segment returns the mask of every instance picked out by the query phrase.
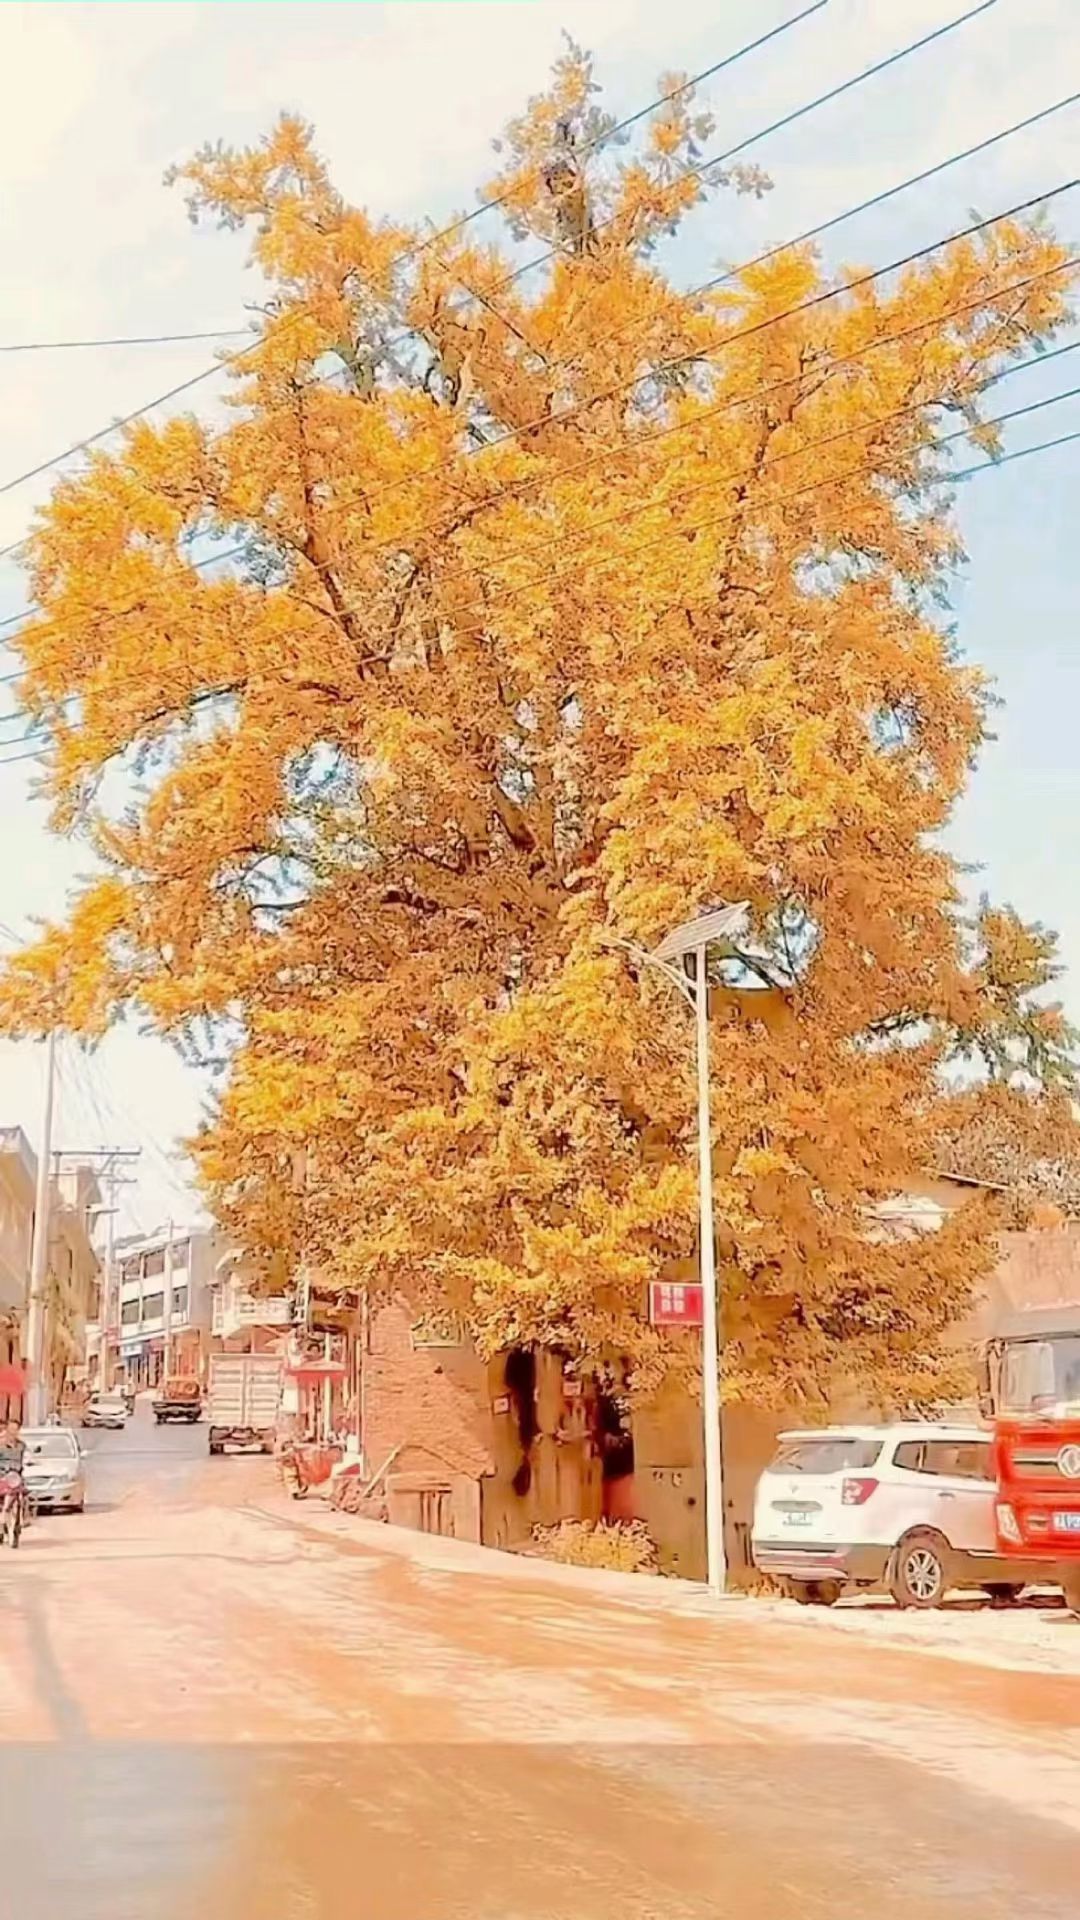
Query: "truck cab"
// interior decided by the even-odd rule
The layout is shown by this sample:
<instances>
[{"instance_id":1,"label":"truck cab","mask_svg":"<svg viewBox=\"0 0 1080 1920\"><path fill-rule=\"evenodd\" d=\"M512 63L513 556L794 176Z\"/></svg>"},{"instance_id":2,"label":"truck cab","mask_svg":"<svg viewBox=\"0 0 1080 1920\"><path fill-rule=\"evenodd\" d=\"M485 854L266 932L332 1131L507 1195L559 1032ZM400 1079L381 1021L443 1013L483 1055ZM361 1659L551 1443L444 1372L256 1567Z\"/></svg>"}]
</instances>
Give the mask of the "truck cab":
<instances>
[{"instance_id":1,"label":"truck cab","mask_svg":"<svg viewBox=\"0 0 1080 1920\"><path fill-rule=\"evenodd\" d=\"M994 1425L994 1458L997 1486L996 1519L999 1550L1017 1563L1052 1561L1071 1609L1080 1613L1080 1307L1029 1311L1013 1317L987 1344L983 1356L982 1399Z\"/></svg>"},{"instance_id":2,"label":"truck cab","mask_svg":"<svg viewBox=\"0 0 1080 1920\"><path fill-rule=\"evenodd\" d=\"M153 1407L155 1422L160 1425L168 1421L198 1422L202 1415L202 1390L198 1377L174 1375L166 1377L158 1391Z\"/></svg>"}]
</instances>

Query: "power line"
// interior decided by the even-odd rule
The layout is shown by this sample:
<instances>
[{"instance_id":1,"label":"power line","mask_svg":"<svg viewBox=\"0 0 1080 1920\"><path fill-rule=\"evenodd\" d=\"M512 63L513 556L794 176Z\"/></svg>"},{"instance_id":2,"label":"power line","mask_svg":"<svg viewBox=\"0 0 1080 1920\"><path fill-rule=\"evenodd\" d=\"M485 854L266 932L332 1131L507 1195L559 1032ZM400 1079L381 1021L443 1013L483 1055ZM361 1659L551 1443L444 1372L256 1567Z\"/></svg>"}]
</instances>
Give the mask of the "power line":
<instances>
[{"instance_id":1,"label":"power line","mask_svg":"<svg viewBox=\"0 0 1080 1920\"><path fill-rule=\"evenodd\" d=\"M996 470L1014 461L1080 441L1080 429L1050 439L1007 452L952 472L919 476L919 486L959 484L988 469ZM767 506L781 505L875 470L871 463L863 461L834 474L823 476L798 488L764 496L761 503ZM850 429L807 444L788 455L778 456L771 465L780 464L783 459L805 455L824 445L832 444L940 402L925 400L885 416L861 422ZM980 422L982 426L997 426L1080 395L1080 385ZM675 531L697 534L736 516L743 509L737 508ZM926 444L926 452L969 436L971 429L966 426ZM514 593L552 579L556 585L573 573L569 568L565 574L543 575L534 580L518 584ZM41 748L0 759L0 767L40 758ZM671 537L673 529L667 527L661 534L638 544L638 553ZM729 473L710 484L717 484L739 476ZM633 510L639 513L658 503L652 501Z\"/></svg>"},{"instance_id":2,"label":"power line","mask_svg":"<svg viewBox=\"0 0 1080 1920\"><path fill-rule=\"evenodd\" d=\"M979 4L790 112L776 121L746 137L731 149L679 171L676 180L699 176L725 163L754 144L789 126L977 17L997 4L997 0L981 0ZM191 389L205 379L226 369L255 347L229 355L91 435L0 485L0 495L13 490L92 447L159 406ZM729 65L817 11L828 0L815 0L815 4L732 55L707 72L717 71L720 65ZM443 230L399 254L391 264L415 255L489 208L503 203L508 196L503 195ZM493 292L497 293L558 254L559 249L552 248L523 265L497 284ZM696 81L689 81L630 117L632 122L689 88ZM23 541L0 551L0 558L18 550ZM501 444L508 435L502 435L484 444L490 446ZM617 217L613 215L593 228L594 233ZM612 128L602 138L608 141L619 128ZM513 431L518 434L530 429L520 428ZM557 415L552 418L558 420L567 416ZM295 323L305 316L298 314Z\"/></svg>"},{"instance_id":3,"label":"power line","mask_svg":"<svg viewBox=\"0 0 1080 1920\"><path fill-rule=\"evenodd\" d=\"M1050 451L1080 441L1080 428L1062 435L1011 451L947 474L925 477L923 484L955 484L966 481L985 471L996 471L1012 462ZM781 504L829 486L837 485L870 469L867 463L861 463L838 474L825 477L788 493L775 496L766 504ZM40 760L41 749L0 759L0 768L31 760ZM716 519L697 524L692 531L701 531L716 523Z\"/></svg>"},{"instance_id":4,"label":"power line","mask_svg":"<svg viewBox=\"0 0 1080 1920\"><path fill-rule=\"evenodd\" d=\"M949 402L949 395L930 395L880 416L871 417L776 455L765 470L805 456ZM594 522L585 532L589 541L599 532L634 519L650 511L679 504L697 494L744 479L756 471L754 462L683 488L672 498L653 497ZM498 591L499 583L495 582L494 605L500 605L541 584L558 586L578 574L574 565L562 570L547 569ZM995 426L1080 395L1080 385L981 421L981 427ZM701 531L741 512L741 507L729 513L683 527L666 527L657 535L638 542L635 555L674 536ZM475 624L455 627L458 637L483 630L492 614L491 601L474 603L482 618ZM960 429L926 443L928 451L969 436L972 430L969 422ZM925 476L925 483L946 483L953 476ZM625 555L608 555L607 564L625 564ZM590 565L604 567L606 557L602 554ZM810 487L779 498L796 498ZM764 505L773 504L773 496L762 495ZM1022 369L1015 367L997 377L1003 378ZM561 550L574 545L573 539L561 543ZM833 484L833 476L814 484ZM1026 367L1036 363L1028 360Z\"/></svg>"},{"instance_id":5,"label":"power line","mask_svg":"<svg viewBox=\"0 0 1080 1920\"><path fill-rule=\"evenodd\" d=\"M708 358L741 339L871 282L956 240L968 237L1003 219L1012 217L1075 187L1077 180L1073 179L912 252L873 271L843 283L751 326L719 337L694 351L694 360ZM795 245L853 215L896 195L955 164L1073 104L1080 96L1073 94L989 136L984 140L885 190L880 194L812 229L785 245ZM660 363L646 374L634 377L586 398L556 415L547 415L509 430L462 456L468 458L539 427L561 424L600 400L654 379L658 373L686 364L689 356L681 355ZM356 495L356 501L363 499L368 503L388 492L456 464L459 456L447 460L391 483L374 494ZM192 571L199 571L223 563L244 553L248 544L244 541L192 563ZM15 625L32 616L35 608L29 607L0 620L0 630ZM493 503L503 494L535 483L530 480L496 491L485 504ZM347 499L334 502L327 511L340 512L356 502ZM24 676L21 669L0 676L0 683L16 681ZM732 269L721 278L728 278L756 263L750 261L745 267ZM537 476L536 484L560 476L546 474ZM786 249L782 246L771 250L771 254L758 256L759 260ZM399 537L383 545L400 545ZM15 549L0 550L0 557ZM596 458L605 457L605 450L600 450Z\"/></svg>"},{"instance_id":6,"label":"power line","mask_svg":"<svg viewBox=\"0 0 1080 1920\"><path fill-rule=\"evenodd\" d=\"M862 365L870 354L938 325L946 320L973 309L1070 268L1076 262L1068 260L1053 268L1007 283L985 292L975 299L954 305L925 320L868 342L864 348L831 363L827 370L830 375L851 366ZM731 396L687 422L680 422L622 446L601 449L577 463L572 463L551 478L557 479L619 451L639 449L685 428L697 426L703 420L769 395L797 383L800 376L776 381L742 394ZM1080 347L1080 341L1075 341L1042 355L1035 355L990 377L984 384L984 389L1016 374L1067 355ZM856 423L838 435L829 436L825 442L811 441L778 457L778 461L795 458L819 446L852 436L882 423L882 419ZM649 511L653 506L668 505L669 501L654 497L596 523L588 530L590 539L600 529ZM742 469L715 476L687 490L683 489L680 497L685 498L698 491L708 490L729 480L741 477ZM45 722L37 722L21 734L0 742L0 748L18 745L45 732ZM522 591L549 578L546 572L534 579L520 582L499 597L499 579L492 580L497 597L512 598ZM948 396L937 400L922 400L883 418L889 420L940 403ZM1002 418L1009 419L1071 396L1064 393L1016 410ZM516 548L503 560L512 560L548 543L542 539ZM0 718L0 723L28 716L24 709L15 708ZM60 699L58 705L69 704L80 697L76 691ZM9 682L22 674L2 676ZM33 753L16 758L34 757ZM491 613L489 605L484 613ZM0 764L11 764L10 759Z\"/></svg>"},{"instance_id":7,"label":"power line","mask_svg":"<svg viewBox=\"0 0 1080 1920\"><path fill-rule=\"evenodd\" d=\"M207 369L178 383L150 402L133 410L62 451L0 484L0 495L5 494L59 465L81 452L87 451L114 433L135 422L151 410L192 389L208 376ZM234 355L221 360L211 371L217 371L241 355ZM17 551L16 546L3 551L7 553Z\"/></svg>"},{"instance_id":8,"label":"power line","mask_svg":"<svg viewBox=\"0 0 1080 1920\"><path fill-rule=\"evenodd\" d=\"M883 205L892 199L1052 117L1080 102L1080 92L1075 92L996 132L813 226L742 263L692 288L686 297L694 297L710 292L784 253L815 239L856 217ZM623 337L625 329L609 335L610 342Z\"/></svg>"},{"instance_id":9,"label":"power line","mask_svg":"<svg viewBox=\"0 0 1080 1920\"><path fill-rule=\"evenodd\" d=\"M639 434L599 448L554 470L504 484L485 497L480 504L487 508L505 498L516 498L540 485L556 483L622 453L636 452L661 440L692 431L706 421L799 384L806 376L801 372L726 398L688 417L666 425L651 433ZM868 355L932 328L943 321L987 305L990 301L1077 267L1080 255L1073 256L1051 269L1013 281L896 332L879 336L851 354L839 357L816 371L829 376L848 367L860 365ZM1018 364L984 383L988 385L1009 374L1074 351L1078 341ZM368 556L391 545L400 546L399 540L371 544L365 551ZM327 512L340 510L350 502L337 502L328 507ZM519 545L506 558L520 558L522 549ZM742 337L738 334L727 337L732 340ZM526 544L531 545L544 544L543 540Z\"/></svg>"},{"instance_id":10,"label":"power line","mask_svg":"<svg viewBox=\"0 0 1080 1920\"><path fill-rule=\"evenodd\" d=\"M784 321L816 309L864 287L951 244L984 231L991 226L1048 202L1080 184L1080 176L1076 176L1010 207L901 256L879 268L857 275L779 312L730 332L719 334L702 345L657 362L647 373L630 376L594 393L556 413L537 416L515 428L507 429L462 457L475 458L511 440L554 426L562 426L597 404L656 381L657 377L712 358L739 342L755 336ZM458 455L356 498L373 504L400 487L458 464Z\"/></svg>"},{"instance_id":11,"label":"power line","mask_svg":"<svg viewBox=\"0 0 1080 1920\"><path fill-rule=\"evenodd\" d=\"M704 423L725 413L767 398L798 384L804 377L801 371L725 398L716 404L650 433L601 447L546 474L499 488L483 502L488 507L504 497L513 497L543 481L557 483L620 453L647 450L658 442L698 428ZM863 366L870 355L931 330L948 321L1067 271L1080 263L1079 256L1071 257L1053 267L983 290L978 296L942 309L925 319L881 335L817 370L829 377L848 369ZM981 391L1015 374L1047 364L1080 348L1080 339L1031 357L987 378ZM503 560L514 560L547 543L547 536L515 546ZM16 745L42 729L38 725L0 745ZM0 724L27 716L24 709L16 708L0 718ZM0 675L0 685L23 678L25 670ZM64 704L80 697L73 692L57 704Z\"/></svg>"},{"instance_id":12,"label":"power line","mask_svg":"<svg viewBox=\"0 0 1080 1920\"><path fill-rule=\"evenodd\" d=\"M777 120L747 136L734 146L680 171L670 184L677 184L687 178L704 175L732 160L752 146L783 130L971 21L997 4L997 0L981 0L979 4L796 108ZM530 272L559 255L559 248L549 248L496 284L493 293L497 294ZM619 217L617 213L596 224L593 233L600 231Z\"/></svg>"},{"instance_id":13,"label":"power line","mask_svg":"<svg viewBox=\"0 0 1080 1920\"><path fill-rule=\"evenodd\" d=\"M984 306L989 298L998 299L1076 265L1071 259L1060 266L1003 285L970 301L960 303L893 333L878 336L863 348L830 363L826 373L830 376L847 368L862 366L871 354L936 327L945 321ZM729 398L685 421L681 421L650 434L612 448L603 448L559 470L553 478L563 479L619 451L646 448L667 437L692 428L717 415L798 384L801 373ZM1034 355L987 378L981 391L1014 375L1040 367L1080 349L1080 340L1076 340L1041 355ZM592 524L588 538L609 525L669 502L656 498ZM0 741L0 749L21 744L46 732L46 722L36 722L22 733ZM548 536L516 546L503 560L503 564L549 544ZM740 477L742 469L733 474L715 476L683 492L681 498L723 483L724 479ZM0 724L29 717L27 710L17 707L0 716ZM822 444L819 440L779 457L791 459ZM81 695L74 691L58 700L58 707L77 701ZM898 412L917 411L936 403L924 400ZM136 683L131 675L119 682L113 681L113 687ZM864 426L853 426L844 434L862 431ZM23 676L1 676L5 681ZM882 422L872 421L862 424L871 426ZM497 577L491 583L498 589ZM513 593L524 589L519 585Z\"/></svg>"},{"instance_id":14,"label":"power line","mask_svg":"<svg viewBox=\"0 0 1080 1920\"><path fill-rule=\"evenodd\" d=\"M845 281L765 319L729 333L718 335L692 351L664 359L643 374L638 374L595 392L554 414L544 414L506 430L477 447L454 455L371 490L332 503L325 511L337 513L361 502L369 506L391 493L456 466L461 459L474 459L498 446L538 430L563 425L600 402L654 381L659 375L714 356L729 347L791 317L823 305L928 256L943 246L971 237L997 223L1044 204L1080 184L1077 176L910 252L878 268ZM974 149L965 149L935 166L930 172L938 173L988 146L1072 104L1078 96L1071 95L1038 113L1001 130ZM865 202L824 224L833 226L868 206L906 190L927 176L917 174L876 196L874 202ZM244 554L248 542L243 541L191 564L195 572ZM32 616L33 607L0 621L2 629ZM757 259L720 277L726 279L758 263ZM715 280L689 292L688 298L717 284ZM0 559L23 544L22 540L10 548L0 550ZM400 546L399 535L380 547ZM17 679L23 676L17 672L0 678ZM368 552L382 550L377 545Z\"/></svg>"},{"instance_id":15,"label":"power line","mask_svg":"<svg viewBox=\"0 0 1080 1920\"><path fill-rule=\"evenodd\" d=\"M947 399L922 399L782 452L766 464L765 471L920 413L933 406L947 404ZM756 470L753 462L682 489L675 500L651 499L596 522L588 531L589 536L632 519L655 508L677 505L696 495L746 478ZM1080 385L980 421L982 427L996 427L1080 395ZM550 583L557 587L577 571L572 567L553 574L550 570L515 584L495 596L498 604L534 587ZM702 522L682 527L665 527L659 535L640 541L634 552L646 550L672 536L699 532ZM969 423L955 431L927 442L924 451L933 451L970 436L972 429ZM953 475L925 476L926 483L939 484L951 482ZM707 528L728 517L735 517L742 509L737 507L730 516L724 514L703 523ZM476 628L457 627L458 634L467 634ZM762 496L764 505L773 504L771 495ZM483 607L485 622L490 615L490 607ZM602 554L596 564L606 564ZM831 477L819 484L832 484ZM624 555L617 559L624 565Z\"/></svg>"},{"instance_id":16,"label":"power line","mask_svg":"<svg viewBox=\"0 0 1080 1920\"><path fill-rule=\"evenodd\" d=\"M580 159L608 144L618 135L677 98L707 81L823 9L829 0L813 0L797 14L780 23L634 112L579 148L573 149L575 159ZM468 214L440 229L394 257L393 265L435 246L482 215L504 205L514 197L514 188L482 203ZM993 4L995 0L986 0L986 4Z\"/></svg>"},{"instance_id":17,"label":"power line","mask_svg":"<svg viewBox=\"0 0 1080 1920\"><path fill-rule=\"evenodd\" d=\"M232 327L188 332L165 333L152 335L118 336L0 343L0 354L17 354L150 346L197 342L246 335L249 329Z\"/></svg>"},{"instance_id":18,"label":"power line","mask_svg":"<svg viewBox=\"0 0 1080 1920\"><path fill-rule=\"evenodd\" d=\"M690 290L686 297L692 298L715 289L786 251L820 237L825 233L865 212L875 209L901 194L986 151L1005 140L1030 129L1080 101L1080 92L1075 92L1027 116L905 179L805 230L800 234L705 282ZM18 551L24 543L22 539L0 550L0 559L11 556ZM872 68L854 80L844 83L845 89L858 83L880 68ZM617 330L610 336L609 344L625 336L626 328ZM14 616L8 620L0 621L0 629L14 623L20 616ZM904 51L912 51L926 43L920 41ZM903 55L897 54L881 65L888 65ZM972 16L966 15L951 25L959 24ZM939 33L949 31L951 27L938 29ZM986 5L994 4L994 0L985 0ZM499 319L504 318L493 309ZM498 204L492 201L484 206ZM825 4L825 0L819 0L819 4ZM642 113L652 110L646 107ZM613 129L608 138L618 129ZM984 10L977 7L976 12ZM628 120L623 126L631 124Z\"/></svg>"},{"instance_id":19,"label":"power line","mask_svg":"<svg viewBox=\"0 0 1080 1920\"><path fill-rule=\"evenodd\" d=\"M265 337L250 347L234 351L104 427L0 485L0 496L13 490L92 447L162 405L229 368L265 342ZM815 0L801 12L704 70L702 76L695 76L663 95L604 133L593 145L606 143L619 131L698 84L698 80L729 66L822 9L829 0ZM384 271L388 272L403 261L411 258L496 206L504 204L509 195L505 194L473 210L439 232L411 244L390 259ZM283 322L277 336L290 325L298 325L307 315L301 311ZM983 0L978 12L997 0Z\"/></svg>"},{"instance_id":20,"label":"power line","mask_svg":"<svg viewBox=\"0 0 1080 1920\"><path fill-rule=\"evenodd\" d=\"M1073 105L1080 97L1080 93L1074 93L1015 122L980 141L947 157L941 161L887 188L850 208L846 209L800 234L790 241L783 242L737 267L729 269L723 274L703 283L697 287L690 289L685 297L693 298L702 293L709 291L760 264L793 247L819 236L851 218L880 205L917 185L921 184L930 179L1001 142L1022 132ZM878 65L865 70L861 74L850 79L806 107L799 109L796 117L800 117L805 112L829 99L836 97L836 93L848 90L874 74L895 63L906 55L919 49L944 34L995 4L997 0L982 0L982 4L967 14L960 16L956 19L889 57ZM490 447L502 444L509 438L518 437L539 427L558 423L568 418L572 418L588 404L595 404L596 400L610 397L622 389L617 387L606 390L589 401L580 402L573 408L552 416L547 416L527 423L517 428L496 436L470 452L478 454L487 451ZM406 476L377 491L375 495L356 496L357 500L364 498L368 500L380 498L388 491L396 490L400 486L412 484L416 481L455 463L457 455L450 460L422 470L417 474ZM622 385L632 387L637 384L641 384L654 377L657 372L666 370L681 363L685 356L679 359L663 362L648 374L640 376ZM217 560L226 560L244 551L244 544L240 543L221 554L214 556L204 564L211 565ZM20 613L0 620L0 631L16 623L29 616L31 610L27 609ZM0 560L17 552L24 543L24 538L0 550ZM1021 208L1013 209L1008 213L999 215L993 218L1003 218L1010 217L1010 213L1027 209L1037 202L1030 201L1023 204ZM735 55L729 56L728 61L718 65L729 64L759 43L755 42ZM631 116L631 120L621 123L620 126L629 125L634 117L639 118L653 108L647 107L640 110L637 116ZM337 512L353 502L345 501L336 503L332 510ZM980 229L976 226L952 237L961 238ZM665 100L675 97L675 93L696 82L687 82L682 89L674 90L672 94L661 97ZM707 357L713 348L700 349L696 357ZM1067 190L1065 186L1038 198L1045 199L1053 197L1054 193ZM171 390L165 398L171 397L189 383L183 383L182 387ZM613 128L603 138L610 139L619 128ZM800 15L786 24L793 25L806 16ZM710 164L718 164L726 156L717 156ZM122 421L114 424L121 426L128 423L137 415L127 417L129 422ZM8 676L0 676L0 683L5 678L20 678L19 674ZM764 137L764 132L750 137L754 139ZM882 273L892 270L890 267L877 270ZM485 207L497 204L496 202L485 203ZM443 236L441 235L432 236L432 241ZM611 339L622 337L617 332ZM113 430L112 428L103 430L103 434ZM59 460L67 456L62 455L55 457ZM818 4L824 4L826 0L818 0ZM787 317L787 315L778 315L777 319ZM243 356L233 355L233 360ZM776 128L768 128L765 132L772 131ZM851 284L858 285L862 283L857 281ZM152 401L149 406L159 404ZM773 33L780 31L786 29L776 29ZM893 264L906 264L907 261ZM222 365L230 364L226 360ZM195 376L197 380L204 376ZM195 563L196 567L204 563ZM446 228L443 232L453 230ZM808 11L817 10L812 7ZM726 342L722 341L718 345L722 345ZM148 407L139 411L147 411ZM706 70L711 72L719 69ZM1075 181L1067 184L1074 185ZM475 212L484 210L479 208ZM917 255L910 258L921 257ZM735 335L733 339L741 336Z\"/></svg>"},{"instance_id":21,"label":"power line","mask_svg":"<svg viewBox=\"0 0 1080 1920\"><path fill-rule=\"evenodd\" d=\"M105 336L0 343L0 355L143 347L201 342L206 340L236 338L247 335L248 328L222 327L210 329L137 335ZM815 0L802 13L772 29L744 47L718 61L678 87L630 115L575 152L575 158L580 159L595 149L610 143L617 135L692 87L700 85L749 53L758 49L777 36L825 6L829 0ZM795 114L750 137L750 141L761 139L828 101L903 57L965 22L995 3L995 0L985 0L983 5L940 28L919 42L862 73L816 101L798 109ZM514 196L508 192L483 203L461 219L446 226L396 257L395 263L431 248L450 235L485 213L504 204ZM704 172L744 149L740 147L706 161L678 176L685 177L685 173ZM834 222L826 222L774 251L778 252L827 230ZM516 271L511 280L552 258L559 249L553 249ZM959 158L971 157L1004 136L997 135L966 150ZM879 204L897 189L890 189L885 194L872 197L855 210L861 212ZM922 181L932 177L941 168L931 167L915 178ZM1045 113L1034 115L1018 125L1026 127L1045 117ZM505 318L492 308L495 317L509 325ZM1072 104L1080 96L1072 95L1069 101L1059 104ZM116 422L108 431L117 430L124 422ZM411 331L396 337L403 340L411 337ZM841 214L836 220L848 218L850 214ZM167 397L174 397L177 389L172 389ZM954 165L954 159L941 164ZM1046 109L1047 113L1058 109ZM706 284L717 285L719 281Z\"/></svg>"}]
</instances>

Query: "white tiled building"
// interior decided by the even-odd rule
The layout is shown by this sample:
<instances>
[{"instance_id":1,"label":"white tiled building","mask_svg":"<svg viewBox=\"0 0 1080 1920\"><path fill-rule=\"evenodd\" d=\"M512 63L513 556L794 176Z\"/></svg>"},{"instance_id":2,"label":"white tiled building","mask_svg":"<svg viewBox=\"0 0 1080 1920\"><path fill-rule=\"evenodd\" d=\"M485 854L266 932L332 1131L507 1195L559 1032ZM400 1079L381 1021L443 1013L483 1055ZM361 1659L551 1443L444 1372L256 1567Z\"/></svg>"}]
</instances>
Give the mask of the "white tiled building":
<instances>
[{"instance_id":1,"label":"white tiled building","mask_svg":"<svg viewBox=\"0 0 1080 1920\"><path fill-rule=\"evenodd\" d=\"M172 1229L118 1242L115 1251L115 1302L112 1316L118 1348L118 1375L135 1389L156 1385L163 1375L166 1349L166 1303L170 1285L169 1267L171 1246L171 1372L202 1375L209 1346L216 1237L212 1229Z\"/></svg>"}]
</instances>

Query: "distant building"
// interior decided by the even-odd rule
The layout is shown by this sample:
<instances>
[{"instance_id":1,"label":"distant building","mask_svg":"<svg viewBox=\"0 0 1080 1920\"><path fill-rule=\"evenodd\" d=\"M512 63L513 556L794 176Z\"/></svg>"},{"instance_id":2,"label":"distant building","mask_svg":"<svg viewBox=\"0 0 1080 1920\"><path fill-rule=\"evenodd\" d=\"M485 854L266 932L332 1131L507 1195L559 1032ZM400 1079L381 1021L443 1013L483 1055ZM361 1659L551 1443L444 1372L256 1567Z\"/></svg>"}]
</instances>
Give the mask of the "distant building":
<instances>
[{"instance_id":1,"label":"distant building","mask_svg":"<svg viewBox=\"0 0 1080 1920\"><path fill-rule=\"evenodd\" d=\"M17 1126L0 1128L0 1367L18 1366L23 1353L33 1227L37 1160L23 1131ZM0 1420L21 1411L20 1401L0 1390Z\"/></svg>"},{"instance_id":2,"label":"distant building","mask_svg":"<svg viewBox=\"0 0 1080 1920\"><path fill-rule=\"evenodd\" d=\"M87 1322L98 1312L99 1263L92 1239L101 1197L94 1166L70 1160L51 1178L44 1298L42 1373L47 1408L59 1404L66 1386L78 1378L85 1364ZM25 1363L38 1160L21 1127L0 1128L0 1366L19 1366ZM15 1396L0 1392L0 1417L23 1411Z\"/></svg>"},{"instance_id":3,"label":"distant building","mask_svg":"<svg viewBox=\"0 0 1080 1920\"><path fill-rule=\"evenodd\" d=\"M162 1377L166 1358L166 1305L171 1250L170 1370L175 1374L203 1375L209 1350L217 1239L214 1229L170 1229L117 1241L114 1252L115 1327L110 1336L118 1349L111 1368L135 1391L158 1385Z\"/></svg>"},{"instance_id":4,"label":"distant building","mask_svg":"<svg viewBox=\"0 0 1080 1920\"><path fill-rule=\"evenodd\" d=\"M213 1278L211 1331L215 1350L231 1352L275 1351L293 1322L293 1299L291 1293L262 1294L253 1289L242 1251L230 1249L218 1255Z\"/></svg>"},{"instance_id":5,"label":"distant building","mask_svg":"<svg viewBox=\"0 0 1080 1920\"><path fill-rule=\"evenodd\" d=\"M43 1366L47 1406L59 1406L65 1385L85 1374L88 1323L96 1321L100 1310L101 1265L93 1240L102 1195L94 1165L65 1160L52 1178L49 1217Z\"/></svg>"}]
</instances>

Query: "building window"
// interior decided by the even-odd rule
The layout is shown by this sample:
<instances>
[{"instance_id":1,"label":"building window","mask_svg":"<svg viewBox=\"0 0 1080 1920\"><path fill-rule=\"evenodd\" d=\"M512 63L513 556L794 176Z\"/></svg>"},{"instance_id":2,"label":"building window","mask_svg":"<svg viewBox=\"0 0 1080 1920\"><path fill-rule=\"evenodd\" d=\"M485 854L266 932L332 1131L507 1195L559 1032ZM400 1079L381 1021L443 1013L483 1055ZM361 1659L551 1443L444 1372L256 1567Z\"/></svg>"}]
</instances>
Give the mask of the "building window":
<instances>
[{"instance_id":1,"label":"building window","mask_svg":"<svg viewBox=\"0 0 1080 1920\"><path fill-rule=\"evenodd\" d=\"M143 1310L142 1319L147 1320L162 1319L164 1311L164 1294L160 1292L155 1294L145 1296L143 1303Z\"/></svg>"},{"instance_id":2,"label":"building window","mask_svg":"<svg viewBox=\"0 0 1080 1920\"><path fill-rule=\"evenodd\" d=\"M186 1286L175 1288L173 1299L172 1315L173 1319L186 1319L188 1310L188 1290Z\"/></svg>"},{"instance_id":3,"label":"building window","mask_svg":"<svg viewBox=\"0 0 1080 1920\"><path fill-rule=\"evenodd\" d=\"M144 1257L144 1265L143 1269L145 1277L150 1277L164 1274L165 1257L163 1248L156 1248L146 1253Z\"/></svg>"},{"instance_id":4,"label":"building window","mask_svg":"<svg viewBox=\"0 0 1080 1920\"><path fill-rule=\"evenodd\" d=\"M127 1325L137 1324L139 1317L139 1302L137 1298L122 1301L121 1308L121 1325Z\"/></svg>"}]
</instances>

